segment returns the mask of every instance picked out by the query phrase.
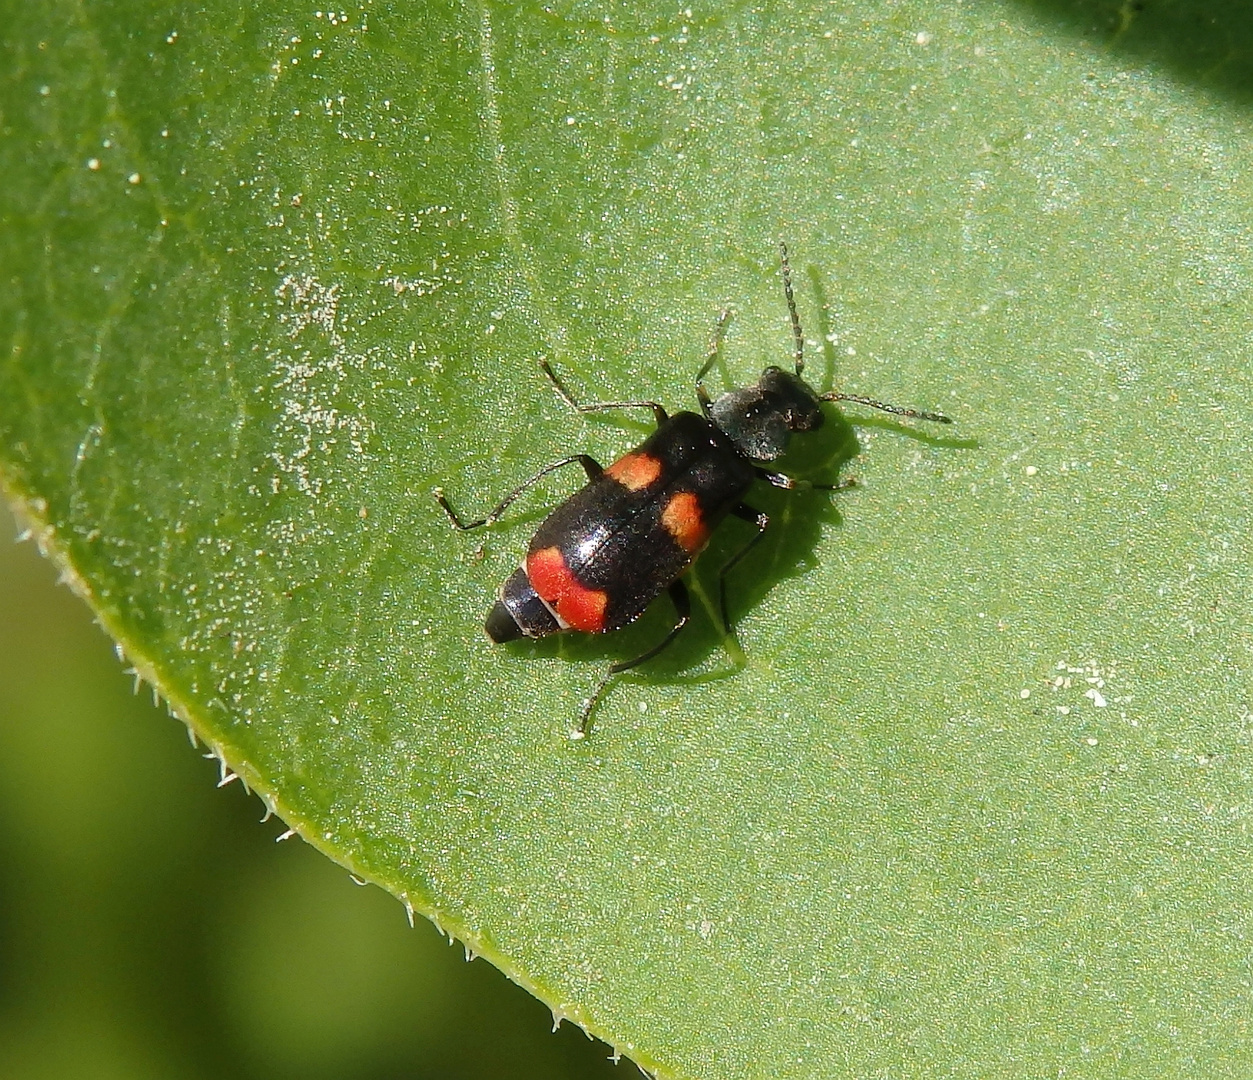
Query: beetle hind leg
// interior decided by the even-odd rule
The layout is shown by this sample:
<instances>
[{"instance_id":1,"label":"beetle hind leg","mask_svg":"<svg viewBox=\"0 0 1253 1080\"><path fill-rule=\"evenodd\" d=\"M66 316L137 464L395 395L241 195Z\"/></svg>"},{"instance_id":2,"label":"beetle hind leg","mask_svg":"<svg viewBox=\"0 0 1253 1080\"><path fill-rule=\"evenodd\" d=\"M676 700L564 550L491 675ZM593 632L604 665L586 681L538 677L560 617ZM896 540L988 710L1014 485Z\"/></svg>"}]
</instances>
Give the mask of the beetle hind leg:
<instances>
[{"instance_id":1,"label":"beetle hind leg","mask_svg":"<svg viewBox=\"0 0 1253 1080\"><path fill-rule=\"evenodd\" d=\"M580 740L586 737L589 721L592 713L603 697L612 678L619 673L636 667L651 659L668 647L689 622L691 606L688 590L682 581L676 580L669 586L668 593L676 613L676 621L672 628L659 643L635 658L610 665L581 711L576 727L569 733L572 740Z\"/></svg>"}]
</instances>

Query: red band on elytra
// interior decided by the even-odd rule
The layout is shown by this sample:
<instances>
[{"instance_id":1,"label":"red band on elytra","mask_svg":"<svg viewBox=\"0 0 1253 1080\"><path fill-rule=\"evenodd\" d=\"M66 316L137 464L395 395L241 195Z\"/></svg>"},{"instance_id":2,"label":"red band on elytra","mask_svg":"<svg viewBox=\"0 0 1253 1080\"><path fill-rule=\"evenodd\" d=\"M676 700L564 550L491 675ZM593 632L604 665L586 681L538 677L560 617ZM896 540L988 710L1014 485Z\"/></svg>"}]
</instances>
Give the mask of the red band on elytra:
<instances>
[{"instance_id":1,"label":"red band on elytra","mask_svg":"<svg viewBox=\"0 0 1253 1080\"><path fill-rule=\"evenodd\" d=\"M527 560L527 574L536 592L570 628L589 633L603 632L607 595L605 591L590 589L576 580L558 547L548 547L529 553Z\"/></svg>"},{"instance_id":2,"label":"red band on elytra","mask_svg":"<svg viewBox=\"0 0 1253 1080\"><path fill-rule=\"evenodd\" d=\"M606 469L605 474L633 491L639 490L654 482L661 474L663 465L659 459L647 453L633 452L625 455Z\"/></svg>"},{"instance_id":3,"label":"red band on elytra","mask_svg":"<svg viewBox=\"0 0 1253 1080\"><path fill-rule=\"evenodd\" d=\"M709 535L699 501L696 495L689 492L679 492L672 497L662 512L661 518L662 524L680 546L689 552L694 552L703 547Z\"/></svg>"}]
</instances>

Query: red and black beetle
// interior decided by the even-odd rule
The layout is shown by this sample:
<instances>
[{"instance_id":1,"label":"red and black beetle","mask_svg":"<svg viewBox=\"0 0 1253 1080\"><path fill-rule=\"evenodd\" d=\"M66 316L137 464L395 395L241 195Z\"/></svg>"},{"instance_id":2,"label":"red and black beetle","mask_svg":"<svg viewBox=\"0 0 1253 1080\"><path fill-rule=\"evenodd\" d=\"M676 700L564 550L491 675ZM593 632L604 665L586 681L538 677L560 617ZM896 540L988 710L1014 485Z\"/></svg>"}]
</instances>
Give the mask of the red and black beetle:
<instances>
[{"instance_id":1,"label":"red and black beetle","mask_svg":"<svg viewBox=\"0 0 1253 1080\"><path fill-rule=\"evenodd\" d=\"M757 479L788 490L801 486L832 490L844 485L808 484L764 467L785 452L793 432L812 432L823 425L822 402L848 401L907 417L951 424L945 415L898 407L857 395L815 392L803 379L803 337L795 305L786 246L781 244L781 272L794 338L794 375L771 365L754 386L729 391L712 400L701 382L716 361L721 331L730 312L720 314L706 361L696 376L695 391L702 413L681 412L671 416L653 400L578 404L544 360L540 365L563 400L582 413L629 407L651 409L658 429L641 444L605 469L587 454L573 455L549 465L514 489L486 517L464 523L438 488L435 496L456 529L468 530L495 522L520 494L549 472L578 461L589 482L550 514L533 537L519 569L506 579L486 620L486 632L495 643L568 631L607 633L635 622L662 591L668 591L676 613L676 622L662 641L635 658L613 664L584 706L572 737L583 738L589 716L612 675L640 665L666 648L689 621L690 601L681 575L705 546L713 529L730 514L755 524L758 532L723 565L719 573L720 607L724 631L730 631L726 600L726 575L763 535L770 519L741 500Z\"/></svg>"}]
</instances>

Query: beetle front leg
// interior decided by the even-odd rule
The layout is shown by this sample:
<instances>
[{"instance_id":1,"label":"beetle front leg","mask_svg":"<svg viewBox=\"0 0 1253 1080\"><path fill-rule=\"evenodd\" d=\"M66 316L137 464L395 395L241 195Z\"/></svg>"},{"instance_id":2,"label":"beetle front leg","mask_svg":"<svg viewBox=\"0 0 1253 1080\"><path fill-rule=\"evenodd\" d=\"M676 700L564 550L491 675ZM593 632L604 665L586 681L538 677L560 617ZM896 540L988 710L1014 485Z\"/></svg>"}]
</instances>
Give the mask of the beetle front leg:
<instances>
[{"instance_id":1,"label":"beetle front leg","mask_svg":"<svg viewBox=\"0 0 1253 1080\"><path fill-rule=\"evenodd\" d=\"M832 484L820 484L805 480L799 480L787 475L756 467L755 471L758 477L776 487L786 490L804 489L838 491L850 489L859 486L856 478L851 478Z\"/></svg>"},{"instance_id":2,"label":"beetle front leg","mask_svg":"<svg viewBox=\"0 0 1253 1080\"><path fill-rule=\"evenodd\" d=\"M733 555L719 570L719 586L720 610L724 635L730 635L734 632L729 619L726 589L726 575L760 541L769 525L769 516L743 503L732 508L731 513L745 521L755 524L758 530L756 534Z\"/></svg>"}]
</instances>

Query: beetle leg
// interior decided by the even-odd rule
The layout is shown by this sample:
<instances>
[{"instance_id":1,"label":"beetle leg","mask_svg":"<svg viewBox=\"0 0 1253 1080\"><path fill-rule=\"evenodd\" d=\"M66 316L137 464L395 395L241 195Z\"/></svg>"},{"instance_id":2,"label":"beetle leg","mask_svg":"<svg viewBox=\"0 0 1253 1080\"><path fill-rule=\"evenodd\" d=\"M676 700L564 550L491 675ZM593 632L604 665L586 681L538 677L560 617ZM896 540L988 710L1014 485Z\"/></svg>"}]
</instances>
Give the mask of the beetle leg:
<instances>
[{"instance_id":1,"label":"beetle leg","mask_svg":"<svg viewBox=\"0 0 1253 1080\"><path fill-rule=\"evenodd\" d=\"M685 584L680 580L676 580L669 587L668 592L677 616L675 624L664 639L655 646L631 660L615 663L609 669L611 674L616 674L633 668L656 656L668 646L689 621L690 615L690 598Z\"/></svg>"},{"instance_id":2,"label":"beetle leg","mask_svg":"<svg viewBox=\"0 0 1253 1080\"><path fill-rule=\"evenodd\" d=\"M602 697L612 677L617 674L636 667L657 655L670 645L690 619L690 597L685 584L677 579L669 586L668 593L676 613L676 622L662 641L642 654L630 660L616 663L611 665L582 709L577 726L571 733L571 739L585 738L590 715Z\"/></svg>"},{"instance_id":3,"label":"beetle leg","mask_svg":"<svg viewBox=\"0 0 1253 1080\"><path fill-rule=\"evenodd\" d=\"M581 404L570 394L546 360L539 360L539 366L552 383L557 394L570 407L580 412L596 412L619 408L647 408L652 409L656 423L659 427L667 421L668 415L661 405L652 401L628 401Z\"/></svg>"},{"instance_id":4,"label":"beetle leg","mask_svg":"<svg viewBox=\"0 0 1253 1080\"><path fill-rule=\"evenodd\" d=\"M547 466L529 478L503 498L499 504L486 516L469 522L463 522L448 502L441 488L434 489L434 497L449 518L454 528L464 531L493 523L499 519L512 502L526 490L546 475L566 465L576 462L581 464L590 482L600 477L604 470L594 459L587 455L577 454L560 460Z\"/></svg>"},{"instance_id":5,"label":"beetle leg","mask_svg":"<svg viewBox=\"0 0 1253 1080\"><path fill-rule=\"evenodd\" d=\"M716 321L712 332L705 362L696 375L695 384L695 392L704 414L708 417L710 413L711 399L703 384L703 379L713 367L719 355L726 325L732 314L730 308L723 308Z\"/></svg>"},{"instance_id":6,"label":"beetle leg","mask_svg":"<svg viewBox=\"0 0 1253 1080\"><path fill-rule=\"evenodd\" d=\"M756 525L758 530L756 534L731 557L722 567L719 572L719 585L720 609L724 634L729 635L733 632L728 613L726 590L726 577L728 573L762 537L769 524L769 516L741 502L730 510L732 514Z\"/></svg>"},{"instance_id":7,"label":"beetle leg","mask_svg":"<svg viewBox=\"0 0 1253 1080\"><path fill-rule=\"evenodd\" d=\"M769 483L773 486L788 490L794 490L801 487L811 486L805 481L800 481L786 475L761 468L755 468L754 470L759 478Z\"/></svg>"}]
</instances>

